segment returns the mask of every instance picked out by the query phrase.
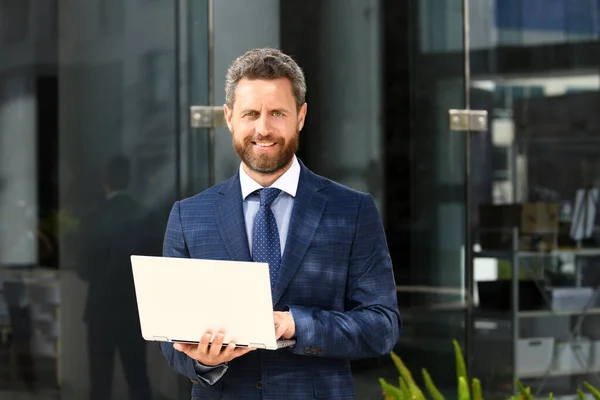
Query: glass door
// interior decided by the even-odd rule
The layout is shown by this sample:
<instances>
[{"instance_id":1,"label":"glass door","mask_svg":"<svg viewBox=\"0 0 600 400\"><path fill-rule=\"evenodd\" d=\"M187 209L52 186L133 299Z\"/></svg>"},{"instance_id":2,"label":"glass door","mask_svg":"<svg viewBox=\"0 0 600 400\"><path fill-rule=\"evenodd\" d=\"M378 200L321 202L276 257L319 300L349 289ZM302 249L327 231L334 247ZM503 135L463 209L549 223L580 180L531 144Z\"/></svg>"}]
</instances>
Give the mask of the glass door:
<instances>
[{"instance_id":1,"label":"glass door","mask_svg":"<svg viewBox=\"0 0 600 400\"><path fill-rule=\"evenodd\" d=\"M404 330L397 349L415 375L424 367L447 399L456 397L457 383L453 339L459 344L469 366L473 357L470 346L472 317L470 233L471 217L471 172L469 160L473 135L485 125L485 115L472 113L473 105L467 89L469 80L468 43L464 34L468 31L465 3L458 1L421 0L406 6L409 11L410 38L408 42L410 58L408 86L411 92L409 103L410 138L395 157L396 163L407 153L406 167L411 176L406 182L406 189L397 194L410 196L410 219L403 221L392 221L388 226L395 263L406 261L398 271L398 296L404 320ZM404 127L400 118L391 123ZM397 168L400 174L404 174L403 165ZM407 88L398 85L398 93ZM483 125L477 115L484 118Z\"/></svg>"},{"instance_id":2,"label":"glass door","mask_svg":"<svg viewBox=\"0 0 600 400\"><path fill-rule=\"evenodd\" d=\"M259 5L229 0L220 1L208 0L180 0L180 24L179 31L180 45L181 131L181 190L183 195L192 195L227 179L237 171L239 160L231 145L231 136L226 126L222 107L225 101L225 74L231 62L238 56L253 47L281 47L280 30L279 0L263 0ZM248 24L249 19L261 20L261 24Z\"/></svg>"},{"instance_id":3,"label":"glass door","mask_svg":"<svg viewBox=\"0 0 600 400\"><path fill-rule=\"evenodd\" d=\"M483 378L484 387L505 396L514 392L516 379L530 387L534 396L576 396L578 388L590 395L583 382L599 385L598 343L600 322L598 296L600 253L596 213L600 169L598 163L598 118L594 111L600 88L597 57L588 57L599 42L598 1L533 0L525 2L514 1L470 2L467 20L470 26L469 66L471 106L488 110L490 131L484 135L471 135L472 242L474 253L474 278L478 296L474 329L474 371Z\"/></svg>"},{"instance_id":4,"label":"glass door","mask_svg":"<svg viewBox=\"0 0 600 400\"><path fill-rule=\"evenodd\" d=\"M215 129L219 124L219 118L222 114L221 107L213 107L214 91L214 66L213 39L214 27L213 2L208 0L191 1L184 0L180 1L179 18L180 23L178 31L180 54L179 60L180 82L181 137L180 148L183 160L180 164L181 182L181 193L185 197L198 193L214 184L214 160L215 146L214 139Z\"/></svg>"},{"instance_id":5,"label":"glass door","mask_svg":"<svg viewBox=\"0 0 600 400\"><path fill-rule=\"evenodd\" d=\"M183 1L186 29L181 29L186 41L187 83L182 86L188 95L182 109L188 119L182 127L187 145L182 143L182 153L189 157L182 167L183 194L190 195L230 176L240 164L231 147L231 137L220 119L225 73L232 60L251 47L273 46L293 55L305 72L307 79L309 112L298 155L315 172L349 186L372 194L381 212L395 269L399 302L405 325L401 340L395 350L414 372L426 367L442 392L456 394L456 379L448 371L455 368L452 340L456 339L466 351L465 313L467 309L466 250L466 198L467 178L465 166L468 133L450 130L448 109L465 110L465 86L463 28L463 8L461 3L429 0L404 2L369 0L260 1L260 6L235 0ZM378 376L395 383L399 379L389 356L373 360L360 360L352 364L358 398L381 398ZM262 21L258 24L247 24L249 20Z\"/></svg>"},{"instance_id":6,"label":"glass door","mask_svg":"<svg viewBox=\"0 0 600 400\"><path fill-rule=\"evenodd\" d=\"M251 47L273 46L293 55L304 69L309 83L308 100L311 107L298 154L313 171L374 195L383 217L396 275L399 302L405 325L400 341L395 350L414 372L426 367L439 389L452 398L457 388L452 340L456 340L463 350L471 378L476 376L486 383L486 394L511 390L512 375L501 368L485 369L486 357L493 354L513 354L498 343L489 326L503 326L504 321L486 319L480 316L481 294L479 281L486 281L489 262L480 255L480 205L492 202L495 194L493 162L498 158L486 120L492 112L495 99L485 82L473 84L472 71L491 61L491 50L481 50L490 58L472 57L482 44L481 32L474 33L471 21L491 19L495 8L488 4L487 17L481 15L481 5L466 1L419 0L414 2L322 0L303 2L261 0L259 8L232 0L182 0L178 1L179 105L180 196L190 196L232 175L239 164L222 117L225 72L233 59ZM353 364L358 392L379 394L377 376L398 380L388 359L375 361L360 361ZM247 24L254 16L262 24ZM306 47L307 40L316 45Z\"/></svg>"}]
</instances>

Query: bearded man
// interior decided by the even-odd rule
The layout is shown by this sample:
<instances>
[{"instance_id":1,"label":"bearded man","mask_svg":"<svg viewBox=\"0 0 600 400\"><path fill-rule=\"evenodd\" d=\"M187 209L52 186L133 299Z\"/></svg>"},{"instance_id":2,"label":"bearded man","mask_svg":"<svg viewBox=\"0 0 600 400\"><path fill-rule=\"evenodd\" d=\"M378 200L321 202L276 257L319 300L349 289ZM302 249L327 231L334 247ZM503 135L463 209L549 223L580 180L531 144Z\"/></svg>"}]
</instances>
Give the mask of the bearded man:
<instances>
[{"instance_id":1,"label":"bearded man","mask_svg":"<svg viewBox=\"0 0 600 400\"><path fill-rule=\"evenodd\" d=\"M270 268L276 338L296 340L296 347L277 350L236 349L234 342L223 347L224 332L198 332L199 344L161 342L161 349L170 365L193 382L192 399L287 399L353 399L355 395L349 360L387 355L397 343L401 326L392 265L381 220L372 197L312 173L295 155L307 112L305 79L302 70L291 57L277 49L253 49L235 60L227 72L225 114L235 150L241 159L239 171L231 178L195 196L175 203L170 215L164 240L163 255L169 257L266 262ZM218 306L220 299L216 298L212 304L197 304L197 308ZM198 282L199 291L211 282Z\"/></svg>"}]
</instances>

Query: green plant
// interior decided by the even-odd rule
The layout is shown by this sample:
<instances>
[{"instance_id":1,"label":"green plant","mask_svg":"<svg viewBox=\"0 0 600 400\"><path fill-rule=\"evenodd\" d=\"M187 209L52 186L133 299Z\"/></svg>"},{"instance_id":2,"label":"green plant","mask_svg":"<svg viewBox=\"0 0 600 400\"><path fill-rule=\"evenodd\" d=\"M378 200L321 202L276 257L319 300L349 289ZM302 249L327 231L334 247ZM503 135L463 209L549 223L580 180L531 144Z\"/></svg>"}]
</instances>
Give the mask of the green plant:
<instances>
[{"instance_id":1,"label":"green plant","mask_svg":"<svg viewBox=\"0 0 600 400\"><path fill-rule=\"evenodd\" d=\"M383 378L379 378L385 400L425 400L427 399L413 378L410 371L398 355L392 352L391 357L399 373L399 385L396 386L388 382ZM471 379L471 388L469 388L469 381L461 347L457 341L453 340L456 364L456 371L458 383L458 400L483 400L481 385L480 381L476 378ZM431 400L445 400L444 397L437 388L433 380L427 370L424 367L421 371L425 387L429 395ZM519 391L520 397L511 396L509 400L534 400L533 396L529 387L524 387L518 379L515 383ZM595 400L600 400L600 392L587 382L583 382L583 386L592 394ZM577 391L579 399L584 399L584 393L580 388ZM553 400L553 394L550 393L548 399Z\"/></svg>"},{"instance_id":2,"label":"green plant","mask_svg":"<svg viewBox=\"0 0 600 400\"><path fill-rule=\"evenodd\" d=\"M599 391L594 387L586 381L584 381L583 384L593 396L595 400L600 400L600 391Z\"/></svg>"}]
</instances>

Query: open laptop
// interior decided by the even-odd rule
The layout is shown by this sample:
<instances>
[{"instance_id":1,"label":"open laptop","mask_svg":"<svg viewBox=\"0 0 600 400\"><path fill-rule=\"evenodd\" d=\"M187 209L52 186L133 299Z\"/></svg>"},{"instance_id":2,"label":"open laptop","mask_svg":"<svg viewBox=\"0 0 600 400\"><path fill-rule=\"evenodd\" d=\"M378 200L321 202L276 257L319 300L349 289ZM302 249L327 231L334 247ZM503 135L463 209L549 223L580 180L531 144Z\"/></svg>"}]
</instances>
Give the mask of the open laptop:
<instances>
[{"instance_id":1,"label":"open laptop","mask_svg":"<svg viewBox=\"0 0 600 400\"><path fill-rule=\"evenodd\" d=\"M295 340L276 340L268 263L225 261L131 255L133 277L141 326L141 332L144 339L150 341L197 343L206 331L211 330L216 334L222 328L226 333L224 345L233 339L237 347L245 347L275 350L280 348L294 346Z\"/></svg>"}]
</instances>

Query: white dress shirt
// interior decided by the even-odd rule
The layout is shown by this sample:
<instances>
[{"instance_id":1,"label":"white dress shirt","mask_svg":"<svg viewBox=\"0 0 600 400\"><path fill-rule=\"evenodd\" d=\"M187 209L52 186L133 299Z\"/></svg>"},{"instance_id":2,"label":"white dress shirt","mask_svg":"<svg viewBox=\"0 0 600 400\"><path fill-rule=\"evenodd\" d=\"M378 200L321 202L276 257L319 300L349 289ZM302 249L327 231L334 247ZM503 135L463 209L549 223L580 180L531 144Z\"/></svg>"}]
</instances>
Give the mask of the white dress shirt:
<instances>
[{"instance_id":1,"label":"white dress shirt","mask_svg":"<svg viewBox=\"0 0 600 400\"><path fill-rule=\"evenodd\" d=\"M293 207L299 181L301 167L295 155L292 164L284 174L273 183L270 187L280 189L281 192L271 205L271 209L275 217L278 229L280 240L280 245L282 256L285 246ZM260 199L259 195L254 193L255 191L263 188L260 184L253 180L244 170L240 163L239 173L243 204L243 210L250 254L252 254L252 243L254 219L260 206ZM198 361L194 361L194 366L199 378L210 384L216 382L225 372L227 368L226 364L213 367L201 365ZM205 374L213 372L214 370L215 374L210 376L202 376Z\"/></svg>"},{"instance_id":2,"label":"white dress shirt","mask_svg":"<svg viewBox=\"0 0 600 400\"><path fill-rule=\"evenodd\" d=\"M288 170L269 187L276 188L282 191L276 199L272 202L271 208L276 220L280 241L280 245L282 256L285 247L291 216L300 176L300 165L295 155L292 164ZM254 219L259 208L260 204L260 198L258 194L253 194L256 190L264 188L249 176L240 164L239 172L243 204L243 210L250 254L252 254L252 243Z\"/></svg>"}]
</instances>

